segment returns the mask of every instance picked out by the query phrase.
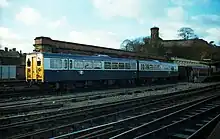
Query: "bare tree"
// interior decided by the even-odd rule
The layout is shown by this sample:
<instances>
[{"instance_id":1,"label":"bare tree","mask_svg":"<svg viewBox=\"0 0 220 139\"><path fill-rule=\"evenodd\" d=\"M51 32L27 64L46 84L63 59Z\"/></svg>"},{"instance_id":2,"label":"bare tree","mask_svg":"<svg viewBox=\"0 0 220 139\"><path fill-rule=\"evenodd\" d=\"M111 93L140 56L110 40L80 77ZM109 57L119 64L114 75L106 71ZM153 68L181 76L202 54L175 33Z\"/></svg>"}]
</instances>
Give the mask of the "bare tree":
<instances>
[{"instance_id":1,"label":"bare tree","mask_svg":"<svg viewBox=\"0 0 220 139\"><path fill-rule=\"evenodd\" d=\"M152 47L151 41L150 37L139 37L132 40L129 40L127 39L123 41L121 45L121 49L123 50L139 53L144 53L152 55L164 55L165 51L165 49L163 45L159 42L156 42L156 47Z\"/></svg>"},{"instance_id":2,"label":"bare tree","mask_svg":"<svg viewBox=\"0 0 220 139\"><path fill-rule=\"evenodd\" d=\"M185 40L192 39L198 39L198 36L195 34L193 29L188 27L183 27L179 29L178 32L178 36Z\"/></svg>"},{"instance_id":3,"label":"bare tree","mask_svg":"<svg viewBox=\"0 0 220 139\"><path fill-rule=\"evenodd\" d=\"M214 41L210 41L209 44L214 47L216 47L216 45Z\"/></svg>"},{"instance_id":4,"label":"bare tree","mask_svg":"<svg viewBox=\"0 0 220 139\"><path fill-rule=\"evenodd\" d=\"M131 51L132 52L136 52L140 51L141 47L144 45L144 41L143 38L139 37L141 38L137 38L132 40L127 39L122 42L121 46L120 46L122 50Z\"/></svg>"},{"instance_id":5,"label":"bare tree","mask_svg":"<svg viewBox=\"0 0 220 139\"><path fill-rule=\"evenodd\" d=\"M120 46L121 49L127 51L133 51L133 42L131 40L127 39L123 41Z\"/></svg>"},{"instance_id":6,"label":"bare tree","mask_svg":"<svg viewBox=\"0 0 220 139\"><path fill-rule=\"evenodd\" d=\"M214 41L210 41L209 44L213 45L214 43Z\"/></svg>"}]
</instances>

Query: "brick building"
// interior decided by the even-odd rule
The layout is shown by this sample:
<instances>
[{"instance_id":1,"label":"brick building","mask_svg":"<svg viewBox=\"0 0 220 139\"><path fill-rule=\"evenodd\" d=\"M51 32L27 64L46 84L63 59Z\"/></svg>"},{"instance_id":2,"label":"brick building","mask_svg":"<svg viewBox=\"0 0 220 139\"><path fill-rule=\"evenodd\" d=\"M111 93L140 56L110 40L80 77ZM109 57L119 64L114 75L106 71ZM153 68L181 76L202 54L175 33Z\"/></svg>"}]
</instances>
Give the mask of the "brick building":
<instances>
[{"instance_id":1,"label":"brick building","mask_svg":"<svg viewBox=\"0 0 220 139\"><path fill-rule=\"evenodd\" d=\"M15 49L17 48L10 49L9 50L6 46L4 50L0 50L0 65L25 65L25 54L23 54L20 50L20 52Z\"/></svg>"}]
</instances>

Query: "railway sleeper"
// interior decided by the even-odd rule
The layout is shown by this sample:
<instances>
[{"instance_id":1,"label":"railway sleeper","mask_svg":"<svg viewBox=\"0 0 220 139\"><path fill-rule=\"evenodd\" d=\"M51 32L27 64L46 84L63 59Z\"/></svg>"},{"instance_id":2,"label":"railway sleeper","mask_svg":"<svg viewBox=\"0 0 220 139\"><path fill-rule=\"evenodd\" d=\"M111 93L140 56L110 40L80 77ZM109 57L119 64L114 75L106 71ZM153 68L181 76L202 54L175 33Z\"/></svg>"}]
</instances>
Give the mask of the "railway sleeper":
<instances>
[{"instance_id":1,"label":"railway sleeper","mask_svg":"<svg viewBox=\"0 0 220 139\"><path fill-rule=\"evenodd\" d=\"M84 124L84 127L79 126L75 125L74 127L77 127L74 129L82 129L88 127L88 125ZM138 125L132 125L132 127L136 126ZM17 138L15 136L12 138ZM63 130L64 129L61 130L62 132ZM142 120L144 120L143 118ZM152 116L152 118L153 118L153 117ZM140 120L141 120L141 119L140 118ZM46 131L46 130L45 129L45 131ZM64 131L65 131L66 130L64 130ZM37 131L36 130L36 132L37 132Z\"/></svg>"},{"instance_id":2,"label":"railway sleeper","mask_svg":"<svg viewBox=\"0 0 220 139\"><path fill-rule=\"evenodd\" d=\"M218 113L219 106L217 105L200 113L193 115L192 116L185 119L183 119L179 121L160 128L151 132L146 133L138 137L135 138L138 139L147 138L151 139L156 138L158 139L167 138L173 139L178 138L188 139L194 134L210 122L215 116L216 115L220 113L219 111ZM207 118L207 114L208 116L211 112L212 117ZM204 121L206 122L203 122Z\"/></svg>"},{"instance_id":3,"label":"railway sleeper","mask_svg":"<svg viewBox=\"0 0 220 139\"><path fill-rule=\"evenodd\" d=\"M151 116L146 113L145 114L137 116L137 117L135 116L131 118L125 119L117 122L109 123L108 125L112 125L111 124L115 125L115 130L116 129L122 127L135 127L139 125L136 123L140 123L138 124L146 122L146 120L149 122L155 122L151 120L154 118L159 118L155 116L157 115L153 115ZM162 112L161 114L160 112L160 116L164 115L165 113ZM146 116L147 115L150 117L146 118L142 117L142 116ZM167 109L165 109L168 114L171 111L167 111ZM104 127L107 126L107 125L100 125ZM189 105L192 103L186 103ZM75 138L79 135L75 136L73 137ZM75 132L76 134L80 132ZM116 124L118 125L116 127L115 123ZM192 102L195 103L195 101ZM161 124L160 124L161 126L163 125ZM84 131L82 130L81 130L82 132ZM89 131L92 132L92 131L93 130ZM94 128L89 128L92 129ZM159 116L158 114L157 116ZM130 120L132 121L129 121ZM133 123L130 123L131 122Z\"/></svg>"}]
</instances>

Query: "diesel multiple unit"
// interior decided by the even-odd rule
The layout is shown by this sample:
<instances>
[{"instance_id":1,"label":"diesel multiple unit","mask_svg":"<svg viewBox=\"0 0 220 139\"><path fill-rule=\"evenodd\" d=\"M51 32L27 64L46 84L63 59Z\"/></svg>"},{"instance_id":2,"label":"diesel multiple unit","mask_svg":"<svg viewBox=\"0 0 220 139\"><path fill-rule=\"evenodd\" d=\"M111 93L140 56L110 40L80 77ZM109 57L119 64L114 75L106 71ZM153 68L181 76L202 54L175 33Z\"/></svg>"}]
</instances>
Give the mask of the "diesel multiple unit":
<instances>
[{"instance_id":1,"label":"diesel multiple unit","mask_svg":"<svg viewBox=\"0 0 220 139\"><path fill-rule=\"evenodd\" d=\"M128 83L132 84L141 83L146 83L151 82L156 80L165 81L176 81L179 77L179 69L178 64L174 63L165 62L161 62L154 60L139 60L124 58L114 58L104 55L87 56L79 55L68 54L52 53L35 52L26 55L26 80L29 82L35 83L52 84L56 83L61 84L66 83L74 85L80 84L82 85L105 84L112 84L117 83L121 84ZM208 67L197 67L199 66L191 68L196 72L201 73L205 75L208 73Z\"/></svg>"}]
</instances>

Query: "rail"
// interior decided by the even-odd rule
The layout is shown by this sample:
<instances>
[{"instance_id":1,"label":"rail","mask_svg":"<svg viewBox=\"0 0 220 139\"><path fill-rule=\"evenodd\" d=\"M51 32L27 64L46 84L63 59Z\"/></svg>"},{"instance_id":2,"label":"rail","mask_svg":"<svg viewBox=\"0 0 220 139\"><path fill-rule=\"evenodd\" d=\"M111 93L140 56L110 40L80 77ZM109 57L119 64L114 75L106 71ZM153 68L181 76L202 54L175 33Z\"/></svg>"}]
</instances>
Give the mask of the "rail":
<instances>
[{"instance_id":1,"label":"rail","mask_svg":"<svg viewBox=\"0 0 220 139\"><path fill-rule=\"evenodd\" d=\"M68 119L68 123L72 121L73 123L76 122L79 124L85 124L89 122L93 119L94 122L95 118L97 120L105 118L102 116L100 116L100 112L106 116L106 117L110 117L116 114L116 115L120 113L129 113L136 109L141 109L139 110L148 109L155 105L159 105L160 107L161 103L164 103L170 101L171 99L183 97L183 95L177 95L175 96L170 96L163 98L158 98L154 100L150 100L149 98L135 99L132 101L128 101L110 104L94 108L76 111L75 112L59 114L54 116L45 117L33 120L31 120L9 124L6 124L2 126L0 126L0 131L6 130L6 128L8 132L10 128L11 132L12 131L16 128L22 127L26 127L26 129L29 125L30 129L32 126L37 124L39 127L40 125L44 126L46 122L48 124L52 124L55 120L56 122L61 120ZM16 131L20 133L19 129ZM149 99L148 100L148 101L145 100ZM114 112L117 111L119 112ZM15 138L17 137L12 137Z\"/></svg>"},{"instance_id":2,"label":"rail","mask_svg":"<svg viewBox=\"0 0 220 139\"><path fill-rule=\"evenodd\" d=\"M101 125L90 128L84 129L78 131L63 135L55 137L52 138L55 139L67 137L68 137L80 139L81 138L96 138L94 137L103 138L107 138L111 137L111 139L118 138L133 138L137 136L143 135L146 131L150 132L154 129L157 129L157 127L165 126L165 122L167 124L173 121L174 117L178 114L182 112L186 112L190 110L190 108L198 107L199 106L208 103L212 103L214 99L219 98L219 95L211 95L209 96L203 97L199 99L184 103L175 105L158 110L151 112L150 112L127 118L114 122ZM108 132L102 130L106 129L108 129ZM169 117L169 120L165 119ZM116 136L113 135L116 134Z\"/></svg>"},{"instance_id":3,"label":"rail","mask_svg":"<svg viewBox=\"0 0 220 139\"><path fill-rule=\"evenodd\" d=\"M105 123L113 122L121 119L128 118L128 115L131 116L134 114L143 113L143 111L147 112L151 111L151 116L155 115L152 111L158 111L163 110L163 112L165 112L170 111L165 107L169 107L176 106L176 110L182 107L179 103L183 103L187 101L189 106L196 102L196 100L192 101L191 100L189 104L189 99L192 100L196 98L194 97L192 92L188 93L178 94L172 94L169 99L165 100L160 98L162 100L155 99L159 102L139 101L141 100L137 101L137 99L132 102L127 101L127 103L125 104L117 104L113 107L109 105L108 107L103 106L103 107L96 108L88 112L82 111L79 115L79 113L75 115L72 114L68 116L63 116L59 115L60 120L59 120L54 117L48 119L54 119L51 121L43 121L42 119L40 123L36 122L30 122L28 125L27 123L22 126L18 125L14 127L9 130L7 130L11 135L15 135L13 136L9 137L14 139L28 137L38 137L42 136L46 138L57 135L60 132L75 130L83 130L82 128L98 125ZM21 134L22 133L19 129L23 129L18 127L33 127L31 126L33 125L38 125L38 130L33 131L33 132ZM196 90L194 95L202 95L201 90ZM206 92L208 88L204 89L203 87L203 92ZM142 118L140 117L144 117L144 113L142 116L139 116L141 120ZM199 99L204 99L204 96L200 96L203 97ZM15 129L16 127L16 133L14 133ZM45 125L47 125L46 127L45 129ZM5 126L4 129L6 128ZM28 129L31 130L30 128ZM17 135L14 134L19 134Z\"/></svg>"}]
</instances>

